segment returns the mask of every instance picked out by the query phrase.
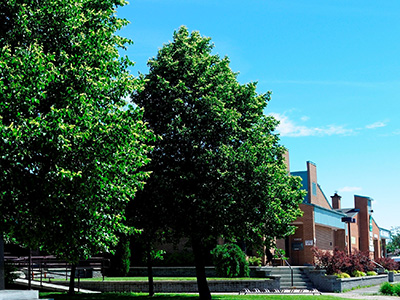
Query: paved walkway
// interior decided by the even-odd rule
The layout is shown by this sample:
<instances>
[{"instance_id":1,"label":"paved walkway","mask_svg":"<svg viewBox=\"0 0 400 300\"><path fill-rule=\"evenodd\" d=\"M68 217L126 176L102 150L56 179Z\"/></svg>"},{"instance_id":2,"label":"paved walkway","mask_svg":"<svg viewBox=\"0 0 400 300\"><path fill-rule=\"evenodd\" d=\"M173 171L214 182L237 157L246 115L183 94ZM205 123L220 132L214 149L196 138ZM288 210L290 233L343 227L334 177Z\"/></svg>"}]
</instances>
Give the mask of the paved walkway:
<instances>
[{"instance_id":1,"label":"paved walkway","mask_svg":"<svg viewBox=\"0 0 400 300\"><path fill-rule=\"evenodd\" d=\"M31 287L37 289L41 289L49 291L64 292L69 290L69 288L70 287L61 285L44 282L43 281L41 285L39 281L31 281ZM14 280L14 283L19 285L28 286L28 280L19 278ZM76 292L87 293L101 293L98 291L94 291L83 289L78 289L76 286L75 290Z\"/></svg>"},{"instance_id":2,"label":"paved walkway","mask_svg":"<svg viewBox=\"0 0 400 300\"><path fill-rule=\"evenodd\" d=\"M395 296L391 296L379 295L379 291L380 285L375 285L375 286L364 288L357 289L342 293L322 293L325 295L329 295L334 296L340 298L359 299L380 300L391 300L400 299L400 298Z\"/></svg>"}]
</instances>

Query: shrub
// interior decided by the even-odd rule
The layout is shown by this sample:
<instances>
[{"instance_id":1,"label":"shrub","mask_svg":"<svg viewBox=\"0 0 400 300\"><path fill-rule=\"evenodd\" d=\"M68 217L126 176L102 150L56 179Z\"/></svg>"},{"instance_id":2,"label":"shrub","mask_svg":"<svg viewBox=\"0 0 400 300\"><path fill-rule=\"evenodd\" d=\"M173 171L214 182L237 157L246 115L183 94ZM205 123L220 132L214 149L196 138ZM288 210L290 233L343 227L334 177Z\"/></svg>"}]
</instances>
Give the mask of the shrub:
<instances>
[{"instance_id":1,"label":"shrub","mask_svg":"<svg viewBox=\"0 0 400 300\"><path fill-rule=\"evenodd\" d=\"M393 287L393 295L400 296L400 284L394 284Z\"/></svg>"},{"instance_id":2,"label":"shrub","mask_svg":"<svg viewBox=\"0 0 400 300\"><path fill-rule=\"evenodd\" d=\"M385 295L393 295L394 290L393 285L388 282L384 282L380 287L379 292Z\"/></svg>"},{"instance_id":3,"label":"shrub","mask_svg":"<svg viewBox=\"0 0 400 300\"><path fill-rule=\"evenodd\" d=\"M194 260L194 256L192 251L188 251L185 250L178 252L165 253L163 256L163 260L161 260L157 261L157 265L160 266L189 266L194 265L195 261Z\"/></svg>"},{"instance_id":4,"label":"shrub","mask_svg":"<svg viewBox=\"0 0 400 300\"><path fill-rule=\"evenodd\" d=\"M249 277L249 264L244 253L237 244L225 244L223 245L219 245L211 252L213 256L214 263L217 276L226 277Z\"/></svg>"},{"instance_id":5,"label":"shrub","mask_svg":"<svg viewBox=\"0 0 400 300\"><path fill-rule=\"evenodd\" d=\"M128 236L121 236L114 255L110 258L110 267L108 271L108 276L121 276L121 277L125 276L129 273L130 267L130 260L131 256L130 245L130 240Z\"/></svg>"},{"instance_id":6,"label":"shrub","mask_svg":"<svg viewBox=\"0 0 400 300\"><path fill-rule=\"evenodd\" d=\"M332 252L319 250L318 248L314 247L312 250L314 255L315 261L315 266L320 269L325 269L327 274L330 275L336 273L345 273L352 274L356 271L364 272L373 270L374 266L366 252L355 251L350 255L343 251L336 249Z\"/></svg>"},{"instance_id":7,"label":"shrub","mask_svg":"<svg viewBox=\"0 0 400 300\"><path fill-rule=\"evenodd\" d=\"M262 265L262 261L260 257L253 256L249 256L248 259L249 265L254 266L260 266Z\"/></svg>"},{"instance_id":8,"label":"shrub","mask_svg":"<svg viewBox=\"0 0 400 300\"><path fill-rule=\"evenodd\" d=\"M352 276L355 277L361 277L366 276L366 273L362 271L356 270L354 272L353 270Z\"/></svg>"},{"instance_id":9,"label":"shrub","mask_svg":"<svg viewBox=\"0 0 400 300\"><path fill-rule=\"evenodd\" d=\"M339 278L350 278L350 275L344 272L340 273L336 273L333 275L335 275Z\"/></svg>"},{"instance_id":10,"label":"shrub","mask_svg":"<svg viewBox=\"0 0 400 300\"><path fill-rule=\"evenodd\" d=\"M312 249L314 255L315 261L315 266L319 269L325 269L327 274L330 275L338 273L346 272L351 265L348 257L345 252L337 249L336 248L333 252L320 250L314 246Z\"/></svg>"},{"instance_id":11,"label":"shrub","mask_svg":"<svg viewBox=\"0 0 400 300\"><path fill-rule=\"evenodd\" d=\"M19 277L17 273L15 272L19 269L17 267L11 264L7 263L5 263L4 270L5 282L5 286L6 288L10 288L12 286L14 279L16 279Z\"/></svg>"},{"instance_id":12,"label":"shrub","mask_svg":"<svg viewBox=\"0 0 400 300\"><path fill-rule=\"evenodd\" d=\"M391 258L383 257L375 260L378 264L382 265L385 269L392 270L398 270L399 268L399 264Z\"/></svg>"},{"instance_id":13,"label":"shrub","mask_svg":"<svg viewBox=\"0 0 400 300\"><path fill-rule=\"evenodd\" d=\"M364 272L371 271L375 269L375 266L369 257L369 253L367 252L363 252L356 250L354 251L353 251L350 257L351 265L352 265L349 271L351 270L352 271L348 273L352 273L355 271L360 271Z\"/></svg>"},{"instance_id":14,"label":"shrub","mask_svg":"<svg viewBox=\"0 0 400 300\"><path fill-rule=\"evenodd\" d=\"M374 271L367 271L366 274L368 276L374 276L379 275Z\"/></svg>"},{"instance_id":15,"label":"shrub","mask_svg":"<svg viewBox=\"0 0 400 300\"><path fill-rule=\"evenodd\" d=\"M342 273L341 274L341 278L349 278L352 277L348 274L344 272Z\"/></svg>"}]
</instances>

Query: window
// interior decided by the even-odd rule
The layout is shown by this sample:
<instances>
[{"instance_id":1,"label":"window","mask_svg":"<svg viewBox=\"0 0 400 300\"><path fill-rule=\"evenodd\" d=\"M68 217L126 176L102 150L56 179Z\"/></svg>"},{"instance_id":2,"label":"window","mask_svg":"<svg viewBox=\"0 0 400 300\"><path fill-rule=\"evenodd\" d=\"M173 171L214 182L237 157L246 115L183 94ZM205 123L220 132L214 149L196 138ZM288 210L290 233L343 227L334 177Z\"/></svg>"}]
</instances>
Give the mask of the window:
<instances>
[{"instance_id":1,"label":"window","mask_svg":"<svg viewBox=\"0 0 400 300\"><path fill-rule=\"evenodd\" d=\"M317 194L317 186L315 182L312 182L312 195L316 196Z\"/></svg>"}]
</instances>

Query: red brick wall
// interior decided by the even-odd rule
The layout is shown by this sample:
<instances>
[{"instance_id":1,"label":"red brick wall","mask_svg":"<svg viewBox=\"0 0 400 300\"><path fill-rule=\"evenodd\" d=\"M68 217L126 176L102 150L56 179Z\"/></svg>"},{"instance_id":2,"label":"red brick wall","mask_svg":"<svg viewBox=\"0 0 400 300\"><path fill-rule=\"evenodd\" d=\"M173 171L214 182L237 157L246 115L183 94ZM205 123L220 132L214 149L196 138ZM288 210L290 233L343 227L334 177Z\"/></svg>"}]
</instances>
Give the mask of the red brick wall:
<instances>
[{"instance_id":1,"label":"red brick wall","mask_svg":"<svg viewBox=\"0 0 400 300\"><path fill-rule=\"evenodd\" d=\"M315 227L316 237L316 245L319 249L324 250L333 250L334 248L334 236L332 228L321 226L316 225Z\"/></svg>"},{"instance_id":2,"label":"red brick wall","mask_svg":"<svg viewBox=\"0 0 400 300\"><path fill-rule=\"evenodd\" d=\"M374 219L372 220L373 228L373 232L374 248L374 259L376 259L382 256L381 249L381 244L379 228L376 223Z\"/></svg>"},{"instance_id":3,"label":"red brick wall","mask_svg":"<svg viewBox=\"0 0 400 300\"><path fill-rule=\"evenodd\" d=\"M311 162L307 162L308 180L308 189L309 203L317 205L331 210L331 206L325 198L321 190L318 185L316 165L315 164ZM313 193L314 189L316 192L316 194Z\"/></svg>"},{"instance_id":4,"label":"red brick wall","mask_svg":"<svg viewBox=\"0 0 400 300\"><path fill-rule=\"evenodd\" d=\"M313 257L311 249L314 245L305 246L305 241L313 241L314 243L315 237L315 232L314 211L314 207L304 204L300 204L300 208L304 213L303 217L301 218L303 222L302 235L304 246L303 254L299 261L299 265L310 264L312 264L314 260Z\"/></svg>"},{"instance_id":5,"label":"red brick wall","mask_svg":"<svg viewBox=\"0 0 400 300\"><path fill-rule=\"evenodd\" d=\"M357 216L357 220L359 237L359 250L364 252L365 251L369 251L369 223L368 202L368 198L359 196L355 196L355 208L360 209L360 211Z\"/></svg>"},{"instance_id":6,"label":"red brick wall","mask_svg":"<svg viewBox=\"0 0 400 300\"><path fill-rule=\"evenodd\" d=\"M357 223L351 223L350 226L351 236L354 238L350 240L353 242L356 242L351 244L351 249L354 250L359 250L359 230L358 219L358 215L355 216L356 222ZM349 242L349 239L347 231L346 237L346 243L350 243ZM346 229L348 232L348 226ZM347 245L347 251L348 249L348 244ZM347 223L346 225L347 226Z\"/></svg>"},{"instance_id":7,"label":"red brick wall","mask_svg":"<svg viewBox=\"0 0 400 300\"><path fill-rule=\"evenodd\" d=\"M343 251L344 250L346 249L346 231L342 229L337 229L339 230L334 231L334 244L335 248L337 247L338 249Z\"/></svg>"}]
</instances>

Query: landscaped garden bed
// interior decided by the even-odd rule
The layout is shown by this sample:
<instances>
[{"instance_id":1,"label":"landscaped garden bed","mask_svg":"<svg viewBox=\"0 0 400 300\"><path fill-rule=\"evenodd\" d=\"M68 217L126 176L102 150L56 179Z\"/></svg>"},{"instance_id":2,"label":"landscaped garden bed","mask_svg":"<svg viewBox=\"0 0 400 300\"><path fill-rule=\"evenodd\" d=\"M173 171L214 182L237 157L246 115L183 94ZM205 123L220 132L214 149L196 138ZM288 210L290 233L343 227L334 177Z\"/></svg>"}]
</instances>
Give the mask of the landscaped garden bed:
<instances>
[{"instance_id":1,"label":"landscaped garden bed","mask_svg":"<svg viewBox=\"0 0 400 300\"><path fill-rule=\"evenodd\" d=\"M328 251L324 251L314 248L313 250L316 261L316 270L305 270L308 276L318 290L328 292L340 292L359 287L381 284L390 281L395 281L400 280L400 274L397 275L398 264L392 260L385 258L381 259L377 262L372 261L367 254L359 251L355 251L350 255L345 252L336 249L332 252ZM374 270L378 270L382 273L380 275Z\"/></svg>"}]
</instances>

